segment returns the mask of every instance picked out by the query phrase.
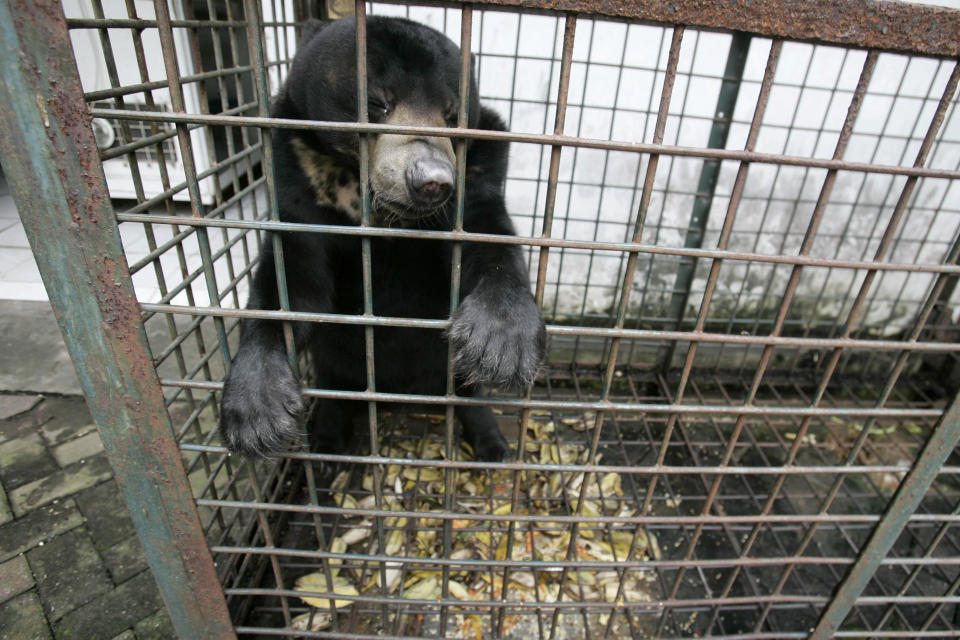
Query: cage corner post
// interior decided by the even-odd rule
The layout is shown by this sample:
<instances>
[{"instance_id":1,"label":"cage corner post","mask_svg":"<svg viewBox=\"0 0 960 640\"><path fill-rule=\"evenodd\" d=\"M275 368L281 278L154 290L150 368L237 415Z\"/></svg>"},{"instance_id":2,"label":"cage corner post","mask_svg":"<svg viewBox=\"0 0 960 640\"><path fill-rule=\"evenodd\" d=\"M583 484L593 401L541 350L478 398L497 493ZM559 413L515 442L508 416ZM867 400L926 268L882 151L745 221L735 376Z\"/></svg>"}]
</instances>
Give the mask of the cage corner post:
<instances>
[{"instance_id":1,"label":"cage corner post","mask_svg":"<svg viewBox=\"0 0 960 640\"><path fill-rule=\"evenodd\" d=\"M176 631L181 638L236 638L226 603L202 529L150 353L106 187L61 6L57 0L22 2L2 0L0 4L0 66L4 80L0 85L0 157L52 305L105 448Z\"/></svg>"}]
</instances>

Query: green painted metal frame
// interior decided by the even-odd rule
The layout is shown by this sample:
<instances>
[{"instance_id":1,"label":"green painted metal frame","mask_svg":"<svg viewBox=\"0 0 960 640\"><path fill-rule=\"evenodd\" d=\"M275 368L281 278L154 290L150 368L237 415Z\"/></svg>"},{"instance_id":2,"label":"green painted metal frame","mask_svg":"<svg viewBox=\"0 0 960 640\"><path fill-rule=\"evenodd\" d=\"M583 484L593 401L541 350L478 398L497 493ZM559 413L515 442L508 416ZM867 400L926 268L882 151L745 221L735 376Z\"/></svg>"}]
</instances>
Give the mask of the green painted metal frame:
<instances>
[{"instance_id":1,"label":"green painted metal frame","mask_svg":"<svg viewBox=\"0 0 960 640\"><path fill-rule=\"evenodd\" d=\"M150 353L110 202L61 6L57 0L32 2L0 1L0 156L52 305L105 447L176 630L182 638L236 638L227 606L203 532Z\"/></svg>"},{"instance_id":2,"label":"green painted metal frame","mask_svg":"<svg viewBox=\"0 0 960 640\"><path fill-rule=\"evenodd\" d=\"M751 34L735 31L732 36L707 146L711 149L725 149L737 101L752 38ZM705 159L702 166L690 219L684 244L685 248L698 249L702 247L711 208L718 183L722 161L718 159ZM696 258L681 260L677 270L668 316L674 320L673 329L678 330L682 327L698 262ZM664 373L670 368L677 346L677 341L671 341L658 367Z\"/></svg>"}]
</instances>

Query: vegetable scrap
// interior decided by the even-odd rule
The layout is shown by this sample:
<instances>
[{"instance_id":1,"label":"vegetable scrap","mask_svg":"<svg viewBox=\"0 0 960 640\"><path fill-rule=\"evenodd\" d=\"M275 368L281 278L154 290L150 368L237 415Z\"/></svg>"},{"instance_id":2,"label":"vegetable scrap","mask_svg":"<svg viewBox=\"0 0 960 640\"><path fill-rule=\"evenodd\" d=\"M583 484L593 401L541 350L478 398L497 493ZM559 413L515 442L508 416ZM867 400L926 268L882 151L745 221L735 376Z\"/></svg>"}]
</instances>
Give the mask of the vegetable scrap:
<instances>
[{"instance_id":1,"label":"vegetable scrap","mask_svg":"<svg viewBox=\"0 0 960 640\"><path fill-rule=\"evenodd\" d=\"M420 601L455 601L464 605L454 609L456 637L479 638L489 633L490 616L475 616L482 603L494 601L555 603L562 600L616 604L649 601L653 571L605 564L661 557L655 538L631 524L554 521L550 517L575 515L592 516L635 516L638 512L624 496L621 474L613 472L548 471L534 468L521 471L465 470L391 464L379 468L381 522L365 514L349 515L350 510L377 510L375 466L366 464L359 488L350 489L351 470L342 471L331 483L332 501L344 510L347 524L330 542L330 553L396 557L395 562L375 559L346 563L335 555L328 561L333 583L330 589L323 571L301 577L294 588L327 596L300 596L308 605L326 610L294 619L298 629L321 629L331 624L334 611L355 605L355 600L335 598L362 594ZM527 423L526 460L547 465L587 465L590 450L581 443L560 442L553 422L531 421ZM448 458L442 441L413 439L382 446L382 457L442 461ZM563 420L564 426L580 431L594 429L594 416ZM459 461L473 458L465 443L452 456ZM444 555L444 527L449 522L450 554ZM489 519L509 515L540 516L533 520ZM452 561L444 581L443 566L432 561L445 558ZM419 517L385 515L395 511L417 512ZM449 497L444 493L448 479L456 487ZM504 626L515 624L517 616L506 615ZM512 562L509 566L477 561ZM602 454L590 462L598 464Z\"/></svg>"}]
</instances>

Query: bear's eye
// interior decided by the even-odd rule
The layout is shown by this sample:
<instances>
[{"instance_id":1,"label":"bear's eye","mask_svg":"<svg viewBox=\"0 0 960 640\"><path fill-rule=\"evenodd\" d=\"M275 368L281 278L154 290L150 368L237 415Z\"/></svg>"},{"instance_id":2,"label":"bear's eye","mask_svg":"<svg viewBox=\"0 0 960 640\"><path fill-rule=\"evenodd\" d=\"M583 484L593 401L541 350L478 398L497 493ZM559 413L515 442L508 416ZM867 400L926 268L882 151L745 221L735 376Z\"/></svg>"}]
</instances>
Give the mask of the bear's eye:
<instances>
[{"instance_id":1,"label":"bear's eye","mask_svg":"<svg viewBox=\"0 0 960 640\"><path fill-rule=\"evenodd\" d=\"M377 98L370 98L368 101L368 115L371 120L382 120L389 116L392 109L391 105L384 100Z\"/></svg>"},{"instance_id":2,"label":"bear's eye","mask_svg":"<svg viewBox=\"0 0 960 640\"><path fill-rule=\"evenodd\" d=\"M452 105L447 107L445 111L444 116L447 126L451 127L455 127L457 125L458 115L456 106Z\"/></svg>"}]
</instances>

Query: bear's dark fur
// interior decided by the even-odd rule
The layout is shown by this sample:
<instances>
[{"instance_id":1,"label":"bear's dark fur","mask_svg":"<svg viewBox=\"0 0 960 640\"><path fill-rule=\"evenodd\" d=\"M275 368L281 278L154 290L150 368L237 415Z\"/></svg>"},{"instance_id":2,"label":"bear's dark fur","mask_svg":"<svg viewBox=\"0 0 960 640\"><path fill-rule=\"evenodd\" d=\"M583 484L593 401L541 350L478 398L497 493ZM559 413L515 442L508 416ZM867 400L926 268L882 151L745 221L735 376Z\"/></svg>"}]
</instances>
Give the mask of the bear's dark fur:
<instances>
[{"instance_id":1,"label":"bear's dark fur","mask_svg":"<svg viewBox=\"0 0 960 640\"><path fill-rule=\"evenodd\" d=\"M448 331L395 327L374 328L376 391L396 393L443 394L446 390L448 340L454 350L459 395L476 395L482 384L520 386L532 383L543 357L545 335L519 248L498 243L463 243L460 302ZM372 17L367 20L369 121L455 127L459 79L459 49L440 32L407 20ZM259 456L279 453L300 437L299 417L303 407L299 384L287 360L281 323L250 319L242 321L239 346L223 390L221 434L230 451ZM352 226L360 223L358 134L274 129L272 145L281 221ZM374 225L445 230L454 228L451 139L382 134L370 137L372 221ZM271 108L273 117L348 122L357 120L355 20L346 20L308 23L290 74ZM451 242L425 239L373 238L371 242L374 315L413 318L447 318L450 312ZM282 233L281 237L290 308L297 311L363 314L361 239L326 233ZM311 352L318 387L345 390L366 390L364 327L340 324L294 323L296 345ZM467 146L464 227L468 232L514 234L503 200L508 145L504 142L473 140ZM352 416L364 403L321 399L309 427L312 450L342 452ZM478 459L499 461L509 450L489 407L458 407L455 412ZM273 242L266 238L247 306L252 309L279 309ZM470 86L469 127L504 131L502 119L478 103L476 86Z\"/></svg>"}]
</instances>

